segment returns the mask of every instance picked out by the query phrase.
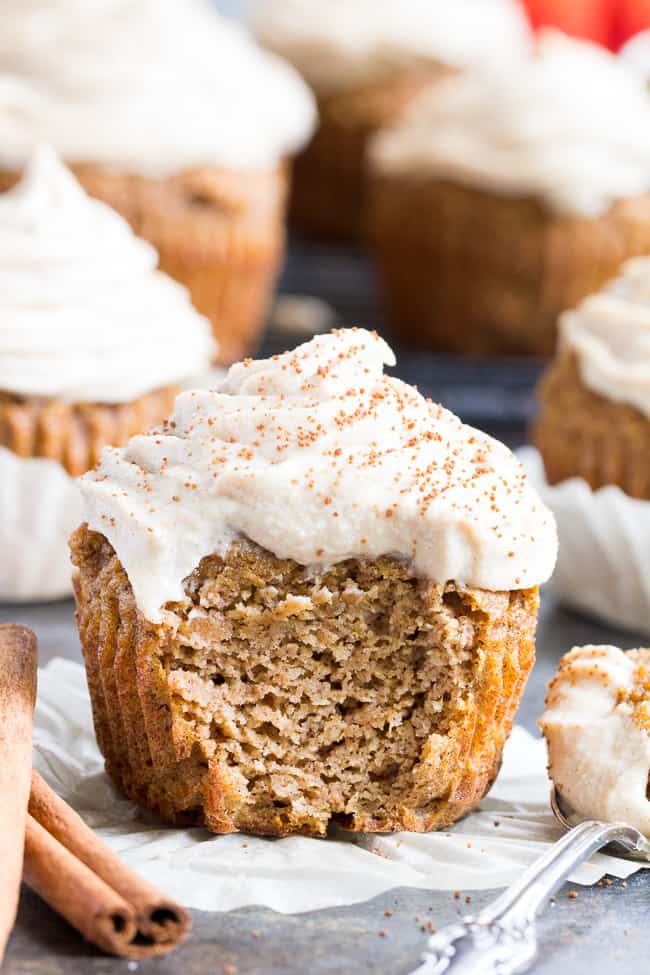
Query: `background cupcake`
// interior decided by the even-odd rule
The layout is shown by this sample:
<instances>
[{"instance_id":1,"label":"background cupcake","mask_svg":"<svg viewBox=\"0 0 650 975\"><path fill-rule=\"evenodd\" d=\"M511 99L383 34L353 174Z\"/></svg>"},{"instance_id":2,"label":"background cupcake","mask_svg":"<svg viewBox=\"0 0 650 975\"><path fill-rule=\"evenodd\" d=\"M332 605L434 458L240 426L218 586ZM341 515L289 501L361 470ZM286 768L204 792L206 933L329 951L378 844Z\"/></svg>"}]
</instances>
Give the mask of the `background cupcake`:
<instances>
[{"instance_id":1,"label":"background cupcake","mask_svg":"<svg viewBox=\"0 0 650 975\"><path fill-rule=\"evenodd\" d=\"M403 334L434 349L473 354L550 354L554 348L557 315L611 278L625 258L650 252L650 106L644 87L613 55L591 44L571 40L558 33L544 33L533 58L492 67L488 72L461 75L422 96L399 126L375 139L371 153L371 190L368 211L369 233L392 323Z\"/></svg>"},{"instance_id":2,"label":"background cupcake","mask_svg":"<svg viewBox=\"0 0 650 975\"><path fill-rule=\"evenodd\" d=\"M0 599L54 598L71 591L67 536L79 515L78 494L72 478L94 466L104 445L121 443L158 422L168 413L180 383L207 368L214 350L209 323L192 308L187 291L156 269L156 251L135 237L125 221L102 203L90 199L50 151L42 148L33 159L20 183L0 197L0 485Z\"/></svg>"},{"instance_id":3,"label":"background cupcake","mask_svg":"<svg viewBox=\"0 0 650 975\"><path fill-rule=\"evenodd\" d=\"M160 254L160 267L189 287L195 306L211 319L224 361L232 361L255 346L283 254L287 159L310 136L315 112L310 93L293 69L258 48L243 29L219 17L205 0L109 0L100 4L83 0L11 0L4 8L4 25L0 43L0 180L8 185L22 167L35 141L50 142L72 168L84 187L123 214L138 234L152 242Z\"/></svg>"},{"instance_id":4,"label":"background cupcake","mask_svg":"<svg viewBox=\"0 0 650 975\"><path fill-rule=\"evenodd\" d=\"M556 515L561 542L559 562L553 585L562 601L630 628L650 631L650 473L648 463L650 455L650 259L637 259L626 264L620 276L600 292L560 318L560 344L555 362L550 366L539 390L541 412L533 430L533 440L540 452L526 450L521 457L545 499Z\"/></svg>"},{"instance_id":5,"label":"background cupcake","mask_svg":"<svg viewBox=\"0 0 650 975\"><path fill-rule=\"evenodd\" d=\"M531 37L524 13L516 0L455 0L452 4L439 0L346 0L276 0L258 3L255 28L263 44L293 62L317 95L320 121L315 137L296 162L291 209L296 225L310 233L340 237L354 237L360 233L364 187L365 152L370 136L396 120L416 95L432 82L457 70L509 56L526 49Z\"/></svg>"}]
</instances>

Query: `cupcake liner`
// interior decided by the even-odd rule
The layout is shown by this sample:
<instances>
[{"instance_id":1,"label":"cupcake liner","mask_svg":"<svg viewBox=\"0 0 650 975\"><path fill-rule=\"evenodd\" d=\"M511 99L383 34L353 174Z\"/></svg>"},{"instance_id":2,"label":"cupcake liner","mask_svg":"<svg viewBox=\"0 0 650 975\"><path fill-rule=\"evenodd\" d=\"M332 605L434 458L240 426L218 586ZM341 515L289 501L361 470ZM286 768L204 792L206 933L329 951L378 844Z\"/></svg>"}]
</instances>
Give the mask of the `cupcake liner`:
<instances>
[{"instance_id":1,"label":"cupcake liner","mask_svg":"<svg viewBox=\"0 0 650 975\"><path fill-rule=\"evenodd\" d=\"M597 290L616 273L625 259L650 252L650 195L615 202L606 214L594 218L556 215L537 199L508 197L443 180L428 172L390 173L375 167L370 174L367 222L368 243L376 263L391 326L411 341L438 351L477 355L508 354L551 355L555 347L558 314Z\"/></svg>"},{"instance_id":2,"label":"cupcake liner","mask_svg":"<svg viewBox=\"0 0 650 975\"><path fill-rule=\"evenodd\" d=\"M0 447L0 601L7 602L49 601L72 595L71 577L72 571L68 541L72 532L82 520L82 499L76 483L57 462L38 458L20 458L4 447Z\"/></svg>"},{"instance_id":3,"label":"cupcake liner","mask_svg":"<svg viewBox=\"0 0 650 975\"><path fill-rule=\"evenodd\" d=\"M631 499L617 486L609 486L593 491L582 478L572 478L553 486L548 484L541 455L535 448L524 448L517 453L534 486L554 514L557 521L560 546L557 567L549 586L563 604L624 628L650 633L650 501Z\"/></svg>"}]
</instances>

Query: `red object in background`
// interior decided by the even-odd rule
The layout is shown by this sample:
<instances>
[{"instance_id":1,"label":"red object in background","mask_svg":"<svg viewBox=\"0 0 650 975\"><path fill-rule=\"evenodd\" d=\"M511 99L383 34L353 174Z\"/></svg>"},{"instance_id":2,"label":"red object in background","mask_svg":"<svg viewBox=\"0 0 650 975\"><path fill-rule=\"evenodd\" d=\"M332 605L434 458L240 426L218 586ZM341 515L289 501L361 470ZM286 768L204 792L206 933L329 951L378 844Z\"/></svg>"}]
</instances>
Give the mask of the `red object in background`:
<instances>
[{"instance_id":1,"label":"red object in background","mask_svg":"<svg viewBox=\"0 0 650 975\"><path fill-rule=\"evenodd\" d=\"M612 23L613 11L620 6L624 6L623 0L522 0L535 29L547 26L555 27L570 35L591 40L609 47L612 42ZM650 0L638 0L638 6L644 6L650 14ZM637 0L626 0L625 5L637 6Z\"/></svg>"},{"instance_id":2,"label":"red object in background","mask_svg":"<svg viewBox=\"0 0 650 975\"><path fill-rule=\"evenodd\" d=\"M633 36L639 32L650 28L650 0L612 0L612 15L613 19L612 40L612 46L617 49Z\"/></svg>"}]
</instances>

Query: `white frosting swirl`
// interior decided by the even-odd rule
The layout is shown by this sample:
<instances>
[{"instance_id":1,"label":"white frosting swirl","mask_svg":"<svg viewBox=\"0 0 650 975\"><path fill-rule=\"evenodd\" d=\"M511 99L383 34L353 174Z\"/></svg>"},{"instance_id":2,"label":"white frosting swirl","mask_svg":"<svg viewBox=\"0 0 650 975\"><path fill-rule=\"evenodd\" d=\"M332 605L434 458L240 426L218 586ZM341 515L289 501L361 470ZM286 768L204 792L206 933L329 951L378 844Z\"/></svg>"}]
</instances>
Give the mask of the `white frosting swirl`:
<instances>
[{"instance_id":1,"label":"white frosting swirl","mask_svg":"<svg viewBox=\"0 0 650 975\"><path fill-rule=\"evenodd\" d=\"M48 142L69 162L98 162L154 176L205 163L245 169L272 167L307 141L315 122L312 94L293 68L259 48L243 28L217 15L207 0L3 0L0 46L0 165L11 168L22 167L35 142Z\"/></svg>"},{"instance_id":2,"label":"white frosting swirl","mask_svg":"<svg viewBox=\"0 0 650 975\"><path fill-rule=\"evenodd\" d=\"M127 222L107 206L88 197L69 172L48 148L37 151L21 181L10 191L0 195L0 389L20 395L54 397L71 402L126 402L159 387L184 381L205 370L215 349L209 323L192 307L187 290L157 270L156 250L133 234Z\"/></svg>"},{"instance_id":3,"label":"white frosting swirl","mask_svg":"<svg viewBox=\"0 0 650 975\"><path fill-rule=\"evenodd\" d=\"M549 774L565 802L578 818L628 822L650 837L650 804L647 793L650 769L650 651L634 651L627 653L612 646L588 646L575 648L562 659L558 673L549 686L546 711L539 723L547 741L549 756Z\"/></svg>"},{"instance_id":4,"label":"white frosting swirl","mask_svg":"<svg viewBox=\"0 0 650 975\"><path fill-rule=\"evenodd\" d=\"M623 47L620 52L620 56L624 62L643 80L646 85L650 83L650 30L644 30L632 37Z\"/></svg>"},{"instance_id":5,"label":"white frosting swirl","mask_svg":"<svg viewBox=\"0 0 650 975\"><path fill-rule=\"evenodd\" d=\"M505 61L483 73L465 73L440 84L416 101L397 126L378 136L372 148L372 161L381 169L391 171L422 171L474 187L511 196L534 196L558 212L590 216L606 212L614 200L643 194L650 190L650 104L643 84L615 57L600 47L549 31L542 33L534 58Z\"/></svg>"},{"instance_id":6,"label":"white frosting swirl","mask_svg":"<svg viewBox=\"0 0 650 975\"><path fill-rule=\"evenodd\" d=\"M183 597L182 581L206 554L223 553L236 538L247 538L279 556L310 566L323 566L351 558L397 554L410 560L418 574L442 583L451 580L493 590L523 589L547 580L554 566L557 547L554 520L529 484L521 466L505 446L470 428L399 380L383 375L383 363L394 365L393 353L381 338L364 330L349 329L317 337L288 354L234 365L218 391L188 392L178 397L172 418L160 432L134 438L124 450L107 450L98 469L81 479L89 524L109 538L128 574L140 609L150 619L157 620L165 602Z\"/></svg>"},{"instance_id":7,"label":"white frosting swirl","mask_svg":"<svg viewBox=\"0 0 650 975\"><path fill-rule=\"evenodd\" d=\"M604 290L584 300L577 309L566 312L560 317L560 333L562 346L572 351L576 356L581 379L588 388L614 402L632 405L650 419L650 258L637 258L626 263L620 276L609 283Z\"/></svg>"},{"instance_id":8,"label":"white frosting swirl","mask_svg":"<svg viewBox=\"0 0 650 975\"><path fill-rule=\"evenodd\" d=\"M260 0L254 24L258 36L263 43L292 62L317 91L327 91L351 88L379 79L416 62L433 62L455 67L482 65L527 50L531 42L531 32L521 5L515 0L408 0L329 0Z\"/></svg>"}]
</instances>

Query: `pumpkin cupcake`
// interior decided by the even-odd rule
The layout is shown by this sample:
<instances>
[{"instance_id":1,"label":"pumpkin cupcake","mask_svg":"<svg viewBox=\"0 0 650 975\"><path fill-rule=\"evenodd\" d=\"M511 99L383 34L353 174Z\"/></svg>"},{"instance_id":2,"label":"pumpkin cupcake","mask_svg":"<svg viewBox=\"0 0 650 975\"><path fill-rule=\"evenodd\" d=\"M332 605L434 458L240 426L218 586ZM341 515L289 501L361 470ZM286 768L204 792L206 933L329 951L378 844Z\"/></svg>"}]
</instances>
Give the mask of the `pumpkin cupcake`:
<instances>
[{"instance_id":1,"label":"pumpkin cupcake","mask_svg":"<svg viewBox=\"0 0 650 975\"><path fill-rule=\"evenodd\" d=\"M558 353L539 386L540 414L531 434L538 451L525 451L521 457L544 498L556 514L561 543L560 556L554 585L561 600L626 627L650 631L650 476L647 463L650 455L650 259L639 258L627 263L618 278L560 318Z\"/></svg>"},{"instance_id":2,"label":"pumpkin cupcake","mask_svg":"<svg viewBox=\"0 0 650 975\"><path fill-rule=\"evenodd\" d=\"M285 200L289 158L309 138L315 116L312 96L294 69L259 48L243 29L217 15L206 0L109 0L100 4L59 0L26 4L21 0L10 0L3 9L4 23L0 46L0 183L10 184L23 167L35 141L53 144L87 191L123 214L137 234L157 247L161 268L189 288L195 306L212 321L222 361L231 362L255 348L283 256Z\"/></svg>"},{"instance_id":3,"label":"pumpkin cupcake","mask_svg":"<svg viewBox=\"0 0 650 975\"><path fill-rule=\"evenodd\" d=\"M527 50L531 35L524 13L516 0L414 0L343 0L278 0L260 3L254 26L262 43L294 64L313 89L318 103L320 122L313 140L296 161L290 211L297 227L311 234L349 239L360 236L365 188L365 159L368 142L374 134L395 122L417 95L437 80L458 71Z\"/></svg>"},{"instance_id":4,"label":"pumpkin cupcake","mask_svg":"<svg viewBox=\"0 0 650 975\"><path fill-rule=\"evenodd\" d=\"M541 36L534 58L501 64L485 73L459 76L423 95L399 126L375 139L371 152L371 189L368 212L369 239L375 256L392 325L405 337L436 350L470 354L551 354L555 346L557 315L600 287L630 257L650 252L650 105L643 85L612 55L594 45L548 31Z\"/></svg>"},{"instance_id":5,"label":"pumpkin cupcake","mask_svg":"<svg viewBox=\"0 0 650 975\"><path fill-rule=\"evenodd\" d=\"M382 371L395 357L378 335L352 328L317 337L289 354L234 365L219 390L181 394L168 423L119 450L106 450L99 468L81 479L88 521L72 538L79 625L98 737L109 774L128 796L175 822L197 822L218 833L240 830L268 835L324 834L331 820L360 831L428 830L445 827L476 805L495 777L515 710L533 662L539 584L549 578L556 556L555 525L509 450Z\"/></svg>"},{"instance_id":6,"label":"pumpkin cupcake","mask_svg":"<svg viewBox=\"0 0 650 975\"><path fill-rule=\"evenodd\" d=\"M18 185L0 196L0 301L2 308L0 344L0 600L52 599L70 593L70 569L66 538L79 516L79 495L73 478L94 466L104 446L119 443L163 420L183 382L207 369L214 350L209 323L194 310L185 289L156 270L157 256L151 245L137 239L126 222L105 205L88 197L50 150L42 149L35 155Z\"/></svg>"}]
</instances>

